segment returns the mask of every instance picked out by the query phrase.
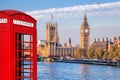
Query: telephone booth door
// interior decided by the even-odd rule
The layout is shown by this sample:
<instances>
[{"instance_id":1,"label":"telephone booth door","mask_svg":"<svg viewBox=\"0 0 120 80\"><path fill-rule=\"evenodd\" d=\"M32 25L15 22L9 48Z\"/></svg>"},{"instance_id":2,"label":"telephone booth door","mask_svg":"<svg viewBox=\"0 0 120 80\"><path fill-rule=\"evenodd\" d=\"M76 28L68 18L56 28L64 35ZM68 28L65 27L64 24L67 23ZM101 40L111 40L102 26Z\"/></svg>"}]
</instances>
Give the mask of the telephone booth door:
<instances>
[{"instance_id":1,"label":"telephone booth door","mask_svg":"<svg viewBox=\"0 0 120 80\"><path fill-rule=\"evenodd\" d=\"M29 34L16 33L16 80L33 80L33 36Z\"/></svg>"}]
</instances>

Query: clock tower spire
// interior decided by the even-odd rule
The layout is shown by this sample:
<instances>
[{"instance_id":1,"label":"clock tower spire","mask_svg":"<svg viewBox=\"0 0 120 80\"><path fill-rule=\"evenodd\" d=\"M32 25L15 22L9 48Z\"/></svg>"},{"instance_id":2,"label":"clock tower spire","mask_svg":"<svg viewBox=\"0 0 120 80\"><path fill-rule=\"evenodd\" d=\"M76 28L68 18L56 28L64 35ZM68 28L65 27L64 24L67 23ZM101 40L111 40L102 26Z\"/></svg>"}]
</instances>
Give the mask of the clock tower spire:
<instances>
[{"instance_id":1,"label":"clock tower spire","mask_svg":"<svg viewBox=\"0 0 120 80\"><path fill-rule=\"evenodd\" d=\"M80 47L83 49L88 50L90 38L90 28L87 21L86 13L85 12L84 16L81 27L80 28Z\"/></svg>"}]
</instances>

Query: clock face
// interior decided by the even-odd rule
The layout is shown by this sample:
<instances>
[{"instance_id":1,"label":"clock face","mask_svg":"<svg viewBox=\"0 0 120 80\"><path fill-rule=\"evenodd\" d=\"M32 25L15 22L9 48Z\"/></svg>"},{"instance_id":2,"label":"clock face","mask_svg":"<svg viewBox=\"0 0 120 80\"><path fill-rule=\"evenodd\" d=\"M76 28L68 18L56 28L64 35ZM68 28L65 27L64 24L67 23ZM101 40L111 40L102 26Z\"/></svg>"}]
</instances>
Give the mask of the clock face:
<instances>
[{"instance_id":1,"label":"clock face","mask_svg":"<svg viewBox=\"0 0 120 80\"><path fill-rule=\"evenodd\" d=\"M87 29L85 29L85 33L88 33L90 31Z\"/></svg>"}]
</instances>

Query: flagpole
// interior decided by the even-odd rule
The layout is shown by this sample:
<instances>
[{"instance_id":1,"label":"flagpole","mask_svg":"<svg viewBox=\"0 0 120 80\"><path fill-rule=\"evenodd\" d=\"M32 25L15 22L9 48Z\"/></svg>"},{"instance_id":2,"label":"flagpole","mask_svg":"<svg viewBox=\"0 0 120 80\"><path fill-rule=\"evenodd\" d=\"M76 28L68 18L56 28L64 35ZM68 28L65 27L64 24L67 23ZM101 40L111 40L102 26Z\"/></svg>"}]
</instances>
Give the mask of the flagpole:
<instances>
[{"instance_id":1,"label":"flagpole","mask_svg":"<svg viewBox=\"0 0 120 80\"><path fill-rule=\"evenodd\" d=\"M53 17L54 17L52 13L51 14L51 24L53 21Z\"/></svg>"},{"instance_id":2,"label":"flagpole","mask_svg":"<svg viewBox=\"0 0 120 80\"><path fill-rule=\"evenodd\" d=\"M52 22L52 12L51 14L51 24Z\"/></svg>"}]
</instances>

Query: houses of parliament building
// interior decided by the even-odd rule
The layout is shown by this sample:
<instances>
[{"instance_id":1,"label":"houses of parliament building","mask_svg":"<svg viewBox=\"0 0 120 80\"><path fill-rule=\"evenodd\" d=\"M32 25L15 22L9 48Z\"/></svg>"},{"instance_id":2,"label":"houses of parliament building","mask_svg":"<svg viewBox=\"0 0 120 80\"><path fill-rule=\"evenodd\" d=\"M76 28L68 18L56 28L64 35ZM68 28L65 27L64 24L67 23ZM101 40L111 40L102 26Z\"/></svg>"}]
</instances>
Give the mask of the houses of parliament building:
<instances>
[{"instance_id":1,"label":"houses of parliament building","mask_svg":"<svg viewBox=\"0 0 120 80\"><path fill-rule=\"evenodd\" d=\"M73 47L71 42L71 38L69 38L68 43L63 44L65 45L60 44L59 40L60 41L58 33L57 24L58 23L53 23L51 22L50 24L50 22L46 24L46 40L43 40L44 43L43 44L39 44L37 48L37 52L40 56L44 57L55 56L63 57L67 56L74 57L76 47ZM88 50L90 37L90 28L87 22L87 18L85 13L82 24L80 28L80 43L81 41L80 46L83 50L84 49Z\"/></svg>"},{"instance_id":2,"label":"houses of parliament building","mask_svg":"<svg viewBox=\"0 0 120 80\"><path fill-rule=\"evenodd\" d=\"M59 38L58 34L57 23L47 23L46 26L46 40L44 40L44 44L42 44L38 45L37 50L39 51L37 51L40 56L44 57L48 57L52 56L59 57L57 56L62 57L68 56L73 57L74 57L74 55L75 47L72 47L71 38L69 38L68 44L66 43L63 45L59 43Z\"/></svg>"},{"instance_id":3,"label":"houses of parliament building","mask_svg":"<svg viewBox=\"0 0 120 80\"><path fill-rule=\"evenodd\" d=\"M38 55L42 56L43 57L56 56L63 57L67 56L74 57L75 53L75 50L79 47L73 47L71 42L71 38L69 38L68 43L63 44L65 45L60 44L60 42L58 41L60 41L58 33L57 24L58 23L50 23L50 22L46 24L46 40L44 40L44 44L39 44L37 48L37 51ZM117 45L119 48L120 46L120 36L118 39L115 37L113 42L112 43L111 38L109 41L107 37L106 39L106 41L103 37L101 42L99 37L97 41L96 38L90 46L90 27L87 21L87 18L85 13L84 15L84 19L83 17L82 23L80 27L80 48L86 50L86 51L90 49L91 48L102 48L108 51L111 51L112 50L112 46Z\"/></svg>"}]
</instances>

